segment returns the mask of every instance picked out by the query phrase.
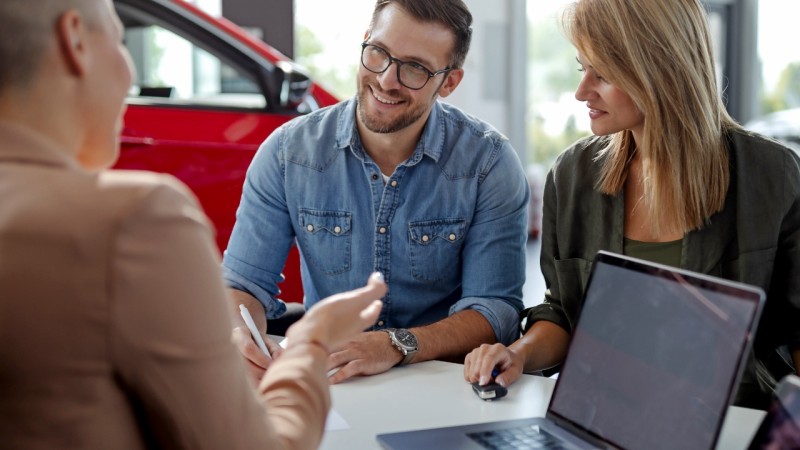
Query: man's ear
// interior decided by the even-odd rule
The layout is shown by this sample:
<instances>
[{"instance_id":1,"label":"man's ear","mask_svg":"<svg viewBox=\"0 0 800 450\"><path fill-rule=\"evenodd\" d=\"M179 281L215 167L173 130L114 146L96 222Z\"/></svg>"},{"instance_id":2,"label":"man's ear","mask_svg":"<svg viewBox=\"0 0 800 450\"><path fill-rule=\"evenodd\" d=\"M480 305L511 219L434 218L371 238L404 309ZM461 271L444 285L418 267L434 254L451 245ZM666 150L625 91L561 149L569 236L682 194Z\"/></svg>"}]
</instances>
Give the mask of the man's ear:
<instances>
[{"instance_id":1,"label":"man's ear","mask_svg":"<svg viewBox=\"0 0 800 450\"><path fill-rule=\"evenodd\" d=\"M69 10L61 15L56 24L56 33L61 56L70 72L77 76L82 77L87 73L89 63L87 41L87 28L84 20L78 11L74 10Z\"/></svg>"},{"instance_id":2,"label":"man's ear","mask_svg":"<svg viewBox=\"0 0 800 450\"><path fill-rule=\"evenodd\" d=\"M460 68L458 69L454 69L450 71L445 75L446 79L442 84L437 92L439 96L443 98L449 96L456 88L460 83L463 78L464 74L464 70Z\"/></svg>"}]
</instances>

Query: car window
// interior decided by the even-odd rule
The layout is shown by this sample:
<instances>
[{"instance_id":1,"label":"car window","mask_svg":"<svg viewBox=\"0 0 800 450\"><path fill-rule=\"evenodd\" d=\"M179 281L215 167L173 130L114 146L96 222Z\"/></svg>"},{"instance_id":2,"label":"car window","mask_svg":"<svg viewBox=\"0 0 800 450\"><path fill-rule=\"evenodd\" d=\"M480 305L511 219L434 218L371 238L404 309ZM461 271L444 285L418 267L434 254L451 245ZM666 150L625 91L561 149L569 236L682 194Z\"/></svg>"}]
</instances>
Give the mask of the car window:
<instances>
[{"instance_id":1,"label":"car window","mask_svg":"<svg viewBox=\"0 0 800 450\"><path fill-rule=\"evenodd\" d=\"M136 82L129 95L129 100L138 103L186 105L263 109L267 106L266 98L251 74L234 66L226 60L224 52L212 52L202 43L183 36L176 30L169 29L141 14L126 16L126 10L122 9L120 15L125 25L125 42L131 54L136 70Z\"/></svg>"}]
</instances>

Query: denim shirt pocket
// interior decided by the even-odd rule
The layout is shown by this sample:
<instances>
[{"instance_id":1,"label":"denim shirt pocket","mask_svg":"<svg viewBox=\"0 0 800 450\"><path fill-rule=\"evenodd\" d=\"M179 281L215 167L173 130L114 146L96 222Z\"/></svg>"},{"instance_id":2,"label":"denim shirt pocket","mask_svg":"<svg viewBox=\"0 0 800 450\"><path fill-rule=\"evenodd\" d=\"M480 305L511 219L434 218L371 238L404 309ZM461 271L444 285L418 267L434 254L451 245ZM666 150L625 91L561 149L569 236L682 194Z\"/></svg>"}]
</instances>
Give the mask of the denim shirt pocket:
<instances>
[{"instance_id":1,"label":"denim shirt pocket","mask_svg":"<svg viewBox=\"0 0 800 450\"><path fill-rule=\"evenodd\" d=\"M348 212L301 209L299 211L299 223L301 230L297 237L302 254L310 265L328 275L340 274L351 269L351 226L352 214Z\"/></svg>"},{"instance_id":2,"label":"denim shirt pocket","mask_svg":"<svg viewBox=\"0 0 800 450\"><path fill-rule=\"evenodd\" d=\"M411 272L414 278L422 281L433 282L456 276L460 270L460 252L466 228L466 219L437 219L409 223L410 248L409 252Z\"/></svg>"}]
</instances>

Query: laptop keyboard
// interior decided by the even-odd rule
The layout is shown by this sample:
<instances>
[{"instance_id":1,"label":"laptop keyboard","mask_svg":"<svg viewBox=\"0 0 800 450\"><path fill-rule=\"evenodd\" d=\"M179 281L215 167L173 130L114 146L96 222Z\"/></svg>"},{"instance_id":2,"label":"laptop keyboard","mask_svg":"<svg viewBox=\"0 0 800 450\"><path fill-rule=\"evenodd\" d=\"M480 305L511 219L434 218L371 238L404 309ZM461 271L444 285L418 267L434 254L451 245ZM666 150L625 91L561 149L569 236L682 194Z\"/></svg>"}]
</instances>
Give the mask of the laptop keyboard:
<instances>
[{"instance_id":1,"label":"laptop keyboard","mask_svg":"<svg viewBox=\"0 0 800 450\"><path fill-rule=\"evenodd\" d=\"M537 426L526 425L521 427L511 428L506 429L467 433L467 436L485 448L493 450L515 450L538 449L557 450L566 448L559 440Z\"/></svg>"}]
</instances>

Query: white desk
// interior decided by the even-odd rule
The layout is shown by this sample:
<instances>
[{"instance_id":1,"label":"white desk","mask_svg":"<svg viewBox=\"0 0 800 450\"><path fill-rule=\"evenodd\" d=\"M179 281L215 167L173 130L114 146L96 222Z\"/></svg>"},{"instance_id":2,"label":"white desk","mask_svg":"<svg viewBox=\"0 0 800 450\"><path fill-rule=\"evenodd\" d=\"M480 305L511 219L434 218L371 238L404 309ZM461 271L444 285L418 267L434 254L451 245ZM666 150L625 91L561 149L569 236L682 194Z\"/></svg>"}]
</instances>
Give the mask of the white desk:
<instances>
[{"instance_id":1,"label":"white desk","mask_svg":"<svg viewBox=\"0 0 800 450\"><path fill-rule=\"evenodd\" d=\"M472 387L463 380L462 365L433 361L393 369L383 374L355 379L331 387L333 407L349 423L350 429L326 432L320 448L324 450L364 450L381 448L374 436L382 433L540 416L545 414L555 381L547 378L525 375L510 388L507 397L493 402L481 401L472 391ZM727 450L745 449L765 413L761 411L735 407L730 407L717 448Z\"/></svg>"}]
</instances>

